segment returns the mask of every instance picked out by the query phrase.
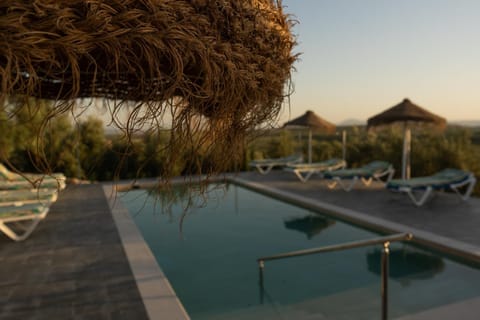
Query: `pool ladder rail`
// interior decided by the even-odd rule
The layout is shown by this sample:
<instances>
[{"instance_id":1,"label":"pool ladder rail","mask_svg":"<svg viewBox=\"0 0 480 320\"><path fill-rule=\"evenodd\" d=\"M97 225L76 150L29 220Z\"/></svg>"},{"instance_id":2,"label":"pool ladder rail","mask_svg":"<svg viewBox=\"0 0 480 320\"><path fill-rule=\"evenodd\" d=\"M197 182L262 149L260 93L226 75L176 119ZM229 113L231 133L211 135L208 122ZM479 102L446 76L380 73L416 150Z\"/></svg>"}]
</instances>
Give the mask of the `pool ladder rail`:
<instances>
[{"instance_id":1,"label":"pool ladder rail","mask_svg":"<svg viewBox=\"0 0 480 320\"><path fill-rule=\"evenodd\" d=\"M265 266L265 261L283 259L313 254L344 250L381 244L383 245L381 261L381 298L382 302L381 319L386 320L388 317L388 279L390 243L400 241L409 241L413 239L413 235L410 233L402 233L376 238L345 243L341 244L321 247L288 252L269 256L261 257L257 259L259 267L259 280L260 288L263 292L263 274Z\"/></svg>"}]
</instances>

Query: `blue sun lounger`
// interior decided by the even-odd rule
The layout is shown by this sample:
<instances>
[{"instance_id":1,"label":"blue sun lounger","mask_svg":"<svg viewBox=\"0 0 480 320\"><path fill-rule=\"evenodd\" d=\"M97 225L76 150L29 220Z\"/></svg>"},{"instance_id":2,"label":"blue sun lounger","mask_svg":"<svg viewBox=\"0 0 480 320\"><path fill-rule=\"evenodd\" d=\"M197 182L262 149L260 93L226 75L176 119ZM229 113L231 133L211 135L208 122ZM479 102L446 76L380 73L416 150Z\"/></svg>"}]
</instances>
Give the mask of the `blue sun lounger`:
<instances>
[{"instance_id":1,"label":"blue sun lounger","mask_svg":"<svg viewBox=\"0 0 480 320\"><path fill-rule=\"evenodd\" d=\"M374 161L359 168L349 169L342 169L323 173L325 178L333 181L327 183L327 187L331 189L335 188L338 185L344 190L348 192L352 189L359 179L364 185L369 186L373 180L379 181L384 183L390 181L395 171L390 163L385 161ZM385 181L381 180L385 178Z\"/></svg>"},{"instance_id":2,"label":"blue sun lounger","mask_svg":"<svg viewBox=\"0 0 480 320\"><path fill-rule=\"evenodd\" d=\"M313 174L317 174L321 177L323 177L324 173L330 171L346 168L346 162L341 159L333 158L324 161L312 163L307 163L289 164L284 167L284 170L287 171L293 172L302 182L306 182Z\"/></svg>"},{"instance_id":3,"label":"blue sun lounger","mask_svg":"<svg viewBox=\"0 0 480 320\"><path fill-rule=\"evenodd\" d=\"M249 166L257 169L259 173L265 175L269 173L273 167L280 166L285 166L290 164L299 163L303 162L303 156L299 155L292 155L286 157L256 160L250 161Z\"/></svg>"},{"instance_id":4,"label":"blue sun lounger","mask_svg":"<svg viewBox=\"0 0 480 320\"><path fill-rule=\"evenodd\" d=\"M421 206L433 195L434 191L446 191L450 190L459 195L462 200L468 200L473 190L476 183L476 179L472 172L461 170L448 168L429 176L418 177L407 180L395 179L386 184L387 189L394 191L406 193L416 206ZM465 191L461 191L463 187L465 187ZM414 194L417 193L418 197Z\"/></svg>"}]
</instances>

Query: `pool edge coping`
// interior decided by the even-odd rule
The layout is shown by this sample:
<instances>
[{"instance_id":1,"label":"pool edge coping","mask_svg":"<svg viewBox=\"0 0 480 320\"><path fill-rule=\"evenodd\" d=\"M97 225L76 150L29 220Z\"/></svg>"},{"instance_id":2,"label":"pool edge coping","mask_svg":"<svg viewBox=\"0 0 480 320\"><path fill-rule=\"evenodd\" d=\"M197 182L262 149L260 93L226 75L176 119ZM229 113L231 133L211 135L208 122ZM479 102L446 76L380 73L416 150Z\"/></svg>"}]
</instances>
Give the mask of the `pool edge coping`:
<instances>
[{"instance_id":1,"label":"pool edge coping","mask_svg":"<svg viewBox=\"0 0 480 320\"><path fill-rule=\"evenodd\" d=\"M149 319L168 319L191 320L187 312L161 268L130 215L128 210L117 196L117 191L114 185L103 185L104 194L118 232L138 289L148 315Z\"/></svg>"}]
</instances>

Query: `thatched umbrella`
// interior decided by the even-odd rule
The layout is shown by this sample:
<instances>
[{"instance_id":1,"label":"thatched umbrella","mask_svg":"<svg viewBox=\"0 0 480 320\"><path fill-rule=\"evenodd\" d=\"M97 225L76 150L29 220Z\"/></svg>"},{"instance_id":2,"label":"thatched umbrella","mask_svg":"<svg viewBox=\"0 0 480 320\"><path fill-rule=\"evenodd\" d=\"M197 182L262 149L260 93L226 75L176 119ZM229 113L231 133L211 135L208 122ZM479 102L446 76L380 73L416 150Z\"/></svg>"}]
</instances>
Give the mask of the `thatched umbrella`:
<instances>
[{"instance_id":1,"label":"thatched umbrella","mask_svg":"<svg viewBox=\"0 0 480 320\"><path fill-rule=\"evenodd\" d=\"M431 124L443 130L446 126L446 119L432 113L420 107L413 103L408 99L404 99L402 102L368 119L367 124L367 128L395 123L403 123L404 127L404 140L402 158L402 179L410 179L410 157L411 135L411 130L409 126L410 123L424 123Z\"/></svg>"},{"instance_id":2,"label":"thatched umbrella","mask_svg":"<svg viewBox=\"0 0 480 320\"><path fill-rule=\"evenodd\" d=\"M0 2L0 105L5 108L6 101L31 101L31 97L55 101L55 109L46 118L73 110L79 98L102 98L107 104L115 124L120 110L128 109L128 122L117 125L130 133L143 125L160 123L166 118L171 119L170 161L173 165L180 150L188 150L192 156L201 153L220 169L232 158L239 158L246 134L263 123L275 120L284 99L288 94L290 73L297 56L291 52L296 42L290 30L294 22L283 12L281 0L178 0L174 1L156 0L78 0L62 1L40 0L5 0ZM227 152L231 157L225 159Z\"/></svg>"},{"instance_id":3,"label":"thatched umbrella","mask_svg":"<svg viewBox=\"0 0 480 320\"><path fill-rule=\"evenodd\" d=\"M324 133L328 133L333 134L336 130L336 126L324 119L317 115L312 111L308 110L305 114L285 123L283 128L308 128L309 132L308 147L308 162L311 163L312 161L312 131L315 130L320 131Z\"/></svg>"},{"instance_id":4,"label":"thatched umbrella","mask_svg":"<svg viewBox=\"0 0 480 320\"><path fill-rule=\"evenodd\" d=\"M286 228L299 231L306 234L307 238L310 239L321 232L323 230L334 224L335 224L335 220L329 219L321 216L315 215L310 215L300 218L294 218L289 220L283 221Z\"/></svg>"},{"instance_id":5,"label":"thatched umbrella","mask_svg":"<svg viewBox=\"0 0 480 320\"><path fill-rule=\"evenodd\" d=\"M408 280L415 279L426 279L433 278L438 273L442 272L445 267L445 264L442 258L429 253L426 253L405 247L403 248L391 248L389 256L391 266L389 272L390 277L399 281L402 283L408 284ZM382 250L378 249L375 249L367 254L367 260L368 270L373 273L380 275Z\"/></svg>"}]
</instances>

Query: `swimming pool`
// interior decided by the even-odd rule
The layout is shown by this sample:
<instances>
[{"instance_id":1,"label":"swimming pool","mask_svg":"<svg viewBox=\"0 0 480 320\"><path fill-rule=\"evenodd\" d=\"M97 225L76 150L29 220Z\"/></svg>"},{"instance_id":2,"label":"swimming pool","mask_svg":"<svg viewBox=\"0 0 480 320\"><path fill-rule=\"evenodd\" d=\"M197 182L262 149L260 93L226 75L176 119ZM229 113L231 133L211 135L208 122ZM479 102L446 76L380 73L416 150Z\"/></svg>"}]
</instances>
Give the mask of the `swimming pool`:
<instances>
[{"instance_id":1,"label":"swimming pool","mask_svg":"<svg viewBox=\"0 0 480 320\"><path fill-rule=\"evenodd\" d=\"M260 290L256 259L261 256L296 250L378 237L376 233L270 198L232 184L209 193L209 201L204 204L202 198L193 198L202 208L192 208L185 216L180 202L172 202L169 212L161 212L161 203L144 190L135 190L122 194L122 200L129 210L160 265L192 319L299 319L303 318L328 319L370 319L379 318L380 308L380 246L267 262L264 278L264 292ZM389 315L393 318L473 298L480 297L480 273L478 269L411 245L392 244L389 289Z\"/></svg>"}]
</instances>

